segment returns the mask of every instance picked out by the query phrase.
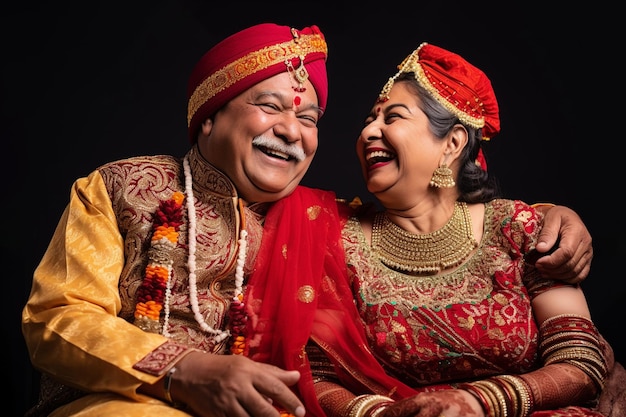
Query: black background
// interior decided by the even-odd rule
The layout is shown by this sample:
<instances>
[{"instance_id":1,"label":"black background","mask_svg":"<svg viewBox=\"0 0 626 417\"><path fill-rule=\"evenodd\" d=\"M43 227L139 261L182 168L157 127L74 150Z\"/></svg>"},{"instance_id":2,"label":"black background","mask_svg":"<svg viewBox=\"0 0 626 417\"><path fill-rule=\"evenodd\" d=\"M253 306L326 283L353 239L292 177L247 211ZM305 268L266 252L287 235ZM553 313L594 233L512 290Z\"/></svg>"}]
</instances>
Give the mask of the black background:
<instances>
[{"instance_id":1,"label":"black background","mask_svg":"<svg viewBox=\"0 0 626 417\"><path fill-rule=\"evenodd\" d=\"M598 1L562 9L547 2L439 2L377 2L372 6L344 3L275 2L271 4L239 2L222 3L196 0L128 1L5 4L0 19L2 57L1 136L4 153L3 176L8 182L2 202L3 217L4 321L11 357L3 377L15 391L8 390L15 415L23 415L36 387L36 373L32 370L21 335L20 314L30 290L32 272L41 258L67 200L72 182L107 161L135 155L167 153L182 156L188 149L186 130L186 86L188 74L198 58L217 41L245 27L267 21L301 28L315 23L323 30L328 43L329 99L327 113L320 122L320 147L304 184L334 190L342 197L372 200L363 186L353 144L377 93L402 59L424 41L455 51L488 73L500 103L502 131L486 148L489 169L499 177L507 197L533 202L547 201L571 207L582 217L594 239L594 260L589 278L583 283L596 325L614 346L618 360L626 362L626 347L620 333L626 316L620 305L626 300L624 228L623 195L623 149L623 46L620 33L624 25L616 8Z\"/></svg>"}]
</instances>

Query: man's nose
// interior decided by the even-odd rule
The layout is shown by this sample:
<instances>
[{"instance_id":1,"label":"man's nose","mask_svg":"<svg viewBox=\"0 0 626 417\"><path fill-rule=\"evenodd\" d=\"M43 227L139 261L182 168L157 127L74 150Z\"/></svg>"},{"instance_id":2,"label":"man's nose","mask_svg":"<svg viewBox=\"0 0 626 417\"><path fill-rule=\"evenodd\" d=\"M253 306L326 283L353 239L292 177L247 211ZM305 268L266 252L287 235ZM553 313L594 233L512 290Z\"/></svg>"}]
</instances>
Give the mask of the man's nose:
<instances>
[{"instance_id":1,"label":"man's nose","mask_svg":"<svg viewBox=\"0 0 626 417\"><path fill-rule=\"evenodd\" d=\"M301 130L302 126L300 121L297 117L294 112L283 112L280 117L280 119L274 127L274 131L277 136L283 138L288 142L295 142L301 139Z\"/></svg>"}]
</instances>

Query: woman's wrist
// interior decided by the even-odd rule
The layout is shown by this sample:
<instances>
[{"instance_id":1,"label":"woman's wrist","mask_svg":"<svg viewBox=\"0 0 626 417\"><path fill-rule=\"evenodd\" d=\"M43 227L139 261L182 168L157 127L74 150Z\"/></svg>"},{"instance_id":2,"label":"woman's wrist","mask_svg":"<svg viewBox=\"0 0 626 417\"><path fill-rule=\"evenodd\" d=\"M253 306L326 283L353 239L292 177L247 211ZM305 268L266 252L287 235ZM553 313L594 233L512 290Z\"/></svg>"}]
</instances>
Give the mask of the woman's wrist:
<instances>
[{"instance_id":1,"label":"woman's wrist","mask_svg":"<svg viewBox=\"0 0 626 417\"><path fill-rule=\"evenodd\" d=\"M347 411L349 417L370 417L378 414L388 405L394 401L390 398L382 395L368 394L355 397L348 405Z\"/></svg>"}]
</instances>

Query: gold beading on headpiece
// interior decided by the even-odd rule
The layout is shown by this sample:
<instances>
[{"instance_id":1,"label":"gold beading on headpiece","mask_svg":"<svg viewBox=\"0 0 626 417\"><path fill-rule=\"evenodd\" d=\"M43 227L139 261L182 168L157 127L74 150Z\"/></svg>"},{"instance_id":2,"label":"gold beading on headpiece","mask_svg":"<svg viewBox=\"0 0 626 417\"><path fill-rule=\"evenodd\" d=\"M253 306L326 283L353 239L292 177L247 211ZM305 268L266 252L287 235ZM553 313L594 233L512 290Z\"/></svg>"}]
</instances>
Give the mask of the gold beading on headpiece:
<instances>
[{"instance_id":1,"label":"gold beading on headpiece","mask_svg":"<svg viewBox=\"0 0 626 417\"><path fill-rule=\"evenodd\" d=\"M473 128L478 129L484 127L485 121L484 116L473 116L467 113L482 114L482 102L477 98L475 98L475 103L466 102L463 107L468 111L463 111L447 99L454 96L456 92L450 86L440 85L447 90L448 96L444 97L441 92L433 85L420 62L419 57L420 50L428 43L424 42L406 58L402 62L398 67L399 71L387 81L378 97L378 102L384 102L388 100L390 92L396 79L403 73L414 73L417 82L429 92L431 96L459 119L463 123Z\"/></svg>"},{"instance_id":2,"label":"gold beading on headpiece","mask_svg":"<svg viewBox=\"0 0 626 417\"><path fill-rule=\"evenodd\" d=\"M378 101L383 102L389 100L389 95L395 81L400 74L404 73L413 72L417 75L417 68L420 67L419 62L419 52L426 43L422 43L419 47L403 60L401 64L397 67L399 71L393 76L389 78L387 82L384 86L379 95Z\"/></svg>"},{"instance_id":3,"label":"gold beading on headpiece","mask_svg":"<svg viewBox=\"0 0 626 417\"><path fill-rule=\"evenodd\" d=\"M301 36L297 34L292 40L266 47L248 54L232 62L214 73L202 82L194 91L189 100L188 109L188 126L193 116L202 105L219 93L232 85L249 76L279 63L286 63L296 57L300 57L301 66L293 73L297 81L308 79L308 73L304 67L304 58L311 53L322 53L327 54L327 45L322 35L318 34L313 34Z\"/></svg>"}]
</instances>

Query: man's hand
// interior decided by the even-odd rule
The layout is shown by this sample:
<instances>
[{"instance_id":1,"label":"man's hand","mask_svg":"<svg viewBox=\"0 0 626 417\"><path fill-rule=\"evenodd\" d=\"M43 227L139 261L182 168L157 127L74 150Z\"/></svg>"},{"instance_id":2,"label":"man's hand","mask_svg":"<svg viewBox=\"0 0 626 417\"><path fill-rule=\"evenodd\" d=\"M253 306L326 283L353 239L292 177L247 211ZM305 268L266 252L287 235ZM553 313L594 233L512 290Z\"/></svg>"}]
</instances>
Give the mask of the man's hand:
<instances>
[{"instance_id":1,"label":"man's hand","mask_svg":"<svg viewBox=\"0 0 626 417\"><path fill-rule=\"evenodd\" d=\"M177 370L172 376L171 395L174 401L186 404L196 416L224 417L241 416L264 417L280 417L275 405L298 417L304 417L305 411L302 403L288 387L297 383L300 377L299 371L287 371L274 366L253 361L246 357L238 355L218 355L198 352L194 352L185 356L176 366Z\"/></svg>"},{"instance_id":2,"label":"man's hand","mask_svg":"<svg viewBox=\"0 0 626 417\"><path fill-rule=\"evenodd\" d=\"M537 268L546 278L562 280L572 284L577 284L586 278L589 273L593 254L592 239L590 234L578 214L571 209L564 206L541 206L537 208L545 214L544 225L540 234L536 247L539 257L535 264Z\"/></svg>"}]
</instances>

